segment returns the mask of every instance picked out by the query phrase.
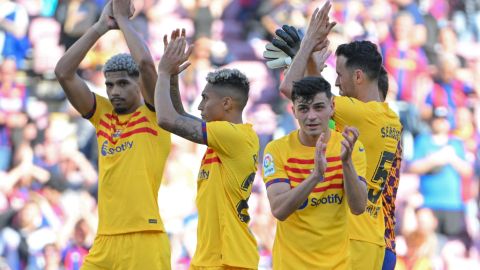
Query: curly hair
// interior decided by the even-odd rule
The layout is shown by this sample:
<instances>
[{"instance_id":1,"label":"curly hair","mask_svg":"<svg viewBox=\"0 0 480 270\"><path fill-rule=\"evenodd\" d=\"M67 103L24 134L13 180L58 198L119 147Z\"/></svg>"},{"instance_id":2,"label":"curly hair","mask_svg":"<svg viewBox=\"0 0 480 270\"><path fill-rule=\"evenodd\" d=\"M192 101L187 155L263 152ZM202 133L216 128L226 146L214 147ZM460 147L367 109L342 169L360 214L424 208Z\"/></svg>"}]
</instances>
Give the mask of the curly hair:
<instances>
[{"instance_id":1,"label":"curly hair","mask_svg":"<svg viewBox=\"0 0 480 270\"><path fill-rule=\"evenodd\" d=\"M218 87L222 88L222 91L227 91L230 89L235 91L229 91L236 96L242 108L244 107L248 99L249 87L249 82L247 78L243 73L236 69L221 69L213 72L209 72L206 78L207 82L218 89Z\"/></svg>"},{"instance_id":2,"label":"curly hair","mask_svg":"<svg viewBox=\"0 0 480 270\"><path fill-rule=\"evenodd\" d=\"M103 73L105 74L108 72L126 71L129 76L135 77L139 77L140 74L139 69L137 65L130 54L125 53L121 53L113 56L106 62L103 68Z\"/></svg>"},{"instance_id":3,"label":"curly hair","mask_svg":"<svg viewBox=\"0 0 480 270\"><path fill-rule=\"evenodd\" d=\"M243 73L236 69L220 69L222 70L217 70L213 72L208 73L206 78L207 82L213 85L220 86L230 86L244 90L248 92L249 90L249 82L247 78Z\"/></svg>"},{"instance_id":4,"label":"curly hair","mask_svg":"<svg viewBox=\"0 0 480 270\"><path fill-rule=\"evenodd\" d=\"M307 103L309 104L313 102L315 96L320 93L325 93L329 100L332 96L330 83L321 77L306 77L298 81L293 82L292 93L291 98L292 102L299 101L303 103Z\"/></svg>"}]
</instances>

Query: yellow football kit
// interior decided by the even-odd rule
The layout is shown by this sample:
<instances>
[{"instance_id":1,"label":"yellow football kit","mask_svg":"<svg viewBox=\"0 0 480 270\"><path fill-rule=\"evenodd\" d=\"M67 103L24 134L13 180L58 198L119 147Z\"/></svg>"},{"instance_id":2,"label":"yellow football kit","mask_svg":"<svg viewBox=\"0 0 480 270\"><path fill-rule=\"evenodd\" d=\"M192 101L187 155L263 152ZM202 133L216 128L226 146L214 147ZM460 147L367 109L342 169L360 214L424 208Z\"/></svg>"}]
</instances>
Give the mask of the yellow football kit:
<instances>
[{"instance_id":1,"label":"yellow football kit","mask_svg":"<svg viewBox=\"0 0 480 270\"><path fill-rule=\"evenodd\" d=\"M87 257L82 265L81 270L126 270L149 269L156 269L158 270L171 269L170 252L170 246L167 233L151 231L111 235L97 235Z\"/></svg>"},{"instance_id":2,"label":"yellow football kit","mask_svg":"<svg viewBox=\"0 0 480 270\"><path fill-rule=\"evenodd\" d=\"M256 242L248 227L250 217L248 211L248 201L257 168L257 160L259 148L259 142L258 137L250 124L235 124L224 121L203 123L204 140L208 146L202 161L197 183L197 194L196 203L199 217L197 235L197 246L192 261L191 269L201 269L213 267L217 269L242 268L257 269L259 260Z\"/></svg>"},{"instance_id":3,"label":"yellow football kit","mask_svg":"<svg viewBox=\"0 0 480 270\"><path fill-rule=\"evenodd\" d=\"M343 166L340 158L342 135L332 129L326 150L327 166L324 177L324 181L318 184L312 191L304 203L284 221L278 221L273 251L273 270L286 270L297 269L301 270L314 269L350 269L348 226L348 214L349 210L347 200L344 193ZM299 139L299 131L297 130L280 139L270 142L266 147L263 160L263 175L266 186L281 182L289 183L293 189L309 176L314 166L315 147L304 146ZM365 151L361 142L357 140L352 155L352 160L360 181L365 181L366 163Z\"/></svg>"},{"instance_id":4,"label":"yellow football kit","mask_svg":"<svg viewBox=\"0 0 480 270\"><path fill-rule=\"evenodd\" d=\"M384 213L382 207L382 192L387 179L395 168L391 169L396 156L396 153L400 147L400 143L402 126L398 117L388 106L388 104L383 102L369 102L365 103L353 98L336 96L334 99L335 109L334 119L338 130L342 130L346 126L354 126L360 131L359 140L363 142L366 150L367 160L367 170L366 174L368 198L366 212L358 216L350 215L350 239L371 243L378 245L378 249L375 253L384 252L385 242L385 228ZM364 249L360 248L356 252L362 252L358 256L352 255L352 258L357 258L360 260L370 260L374 257L379 257L375 254L367 255ZM362 266L371 264L366 262L356 261L352 261L356 269L368 269Z\"/></svg>"},{"instance_id":5,"label":"yellow football kit","mask_svg":"<svg viewBox=\"0 0 480 270\"><path fill-rule=\"evenodd\" d=\"M123 115L116 114L111 104L106 98L95 95L95 106L92 115L86 116L96 129L99 158L98 208L99 220L97 235L108 236L137 232L152 231L165 234L163 223L160 217L157 198L165 163L170 150L170 134L159 127L156 122L155 112L150 111L145 105L140 106L135 112ZM93 258L94 254L89 254L85 259L98 262L100 258ZM118 250L108 254L115 254L129 252L131 250ZM167 252L169 257L170 250L149 250L153 252ZM166 243L168 247L168 240L165 236L160 238ZM116 258L104 258L108 260L116 260Z\"/></svg>"}]
</instances>

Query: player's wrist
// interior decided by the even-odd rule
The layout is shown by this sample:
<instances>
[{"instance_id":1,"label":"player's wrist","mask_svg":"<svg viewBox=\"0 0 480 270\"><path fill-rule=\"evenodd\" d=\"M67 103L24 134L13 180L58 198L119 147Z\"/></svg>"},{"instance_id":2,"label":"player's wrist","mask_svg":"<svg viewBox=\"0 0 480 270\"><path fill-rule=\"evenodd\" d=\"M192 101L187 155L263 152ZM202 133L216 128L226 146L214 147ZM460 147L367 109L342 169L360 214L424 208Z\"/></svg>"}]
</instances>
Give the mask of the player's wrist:
<instances>
[{"instance_id":1,"label":"player's wrist","mask_svg":"<svg viewBox=\"0 0 480 270\"><path fill-rule=\"evenodd\" d=\"M319 172L321 171L314 170L312 173L312 177L317 183L318 181L318 183L323 181L324 179L324 172Z\"/></svg>"},{"instance_id":2,"label":"player's wrist","mask_svg":"<svg viewBox=\"0 0 480 270\"><path fill-rule=\"evenodd\" d=\"M100 36L104 35L109 29L107 25L103 23L99 22L98 22L93 25L92 29Z\"/></svg>"},{"instance_id":3,"label":"player's wrist","mask_svg":"<svg viewBox=\"0 0 480 270\"><path fill-rule=\"evenodd\" d=\"M118 14L114 14L115 19L118 24L126 23L130 22L129 21L128 15L119 13Z\"/></svg>"},{"instance_id":4,"label":"player's wrist","mask_svg":"<svg viewBox=\"0 0 480 270\"><path fill-rule=\"evenodd\" d=\"M176 75L177 74L175 74L169 70L168 69L168 68L159 67L158 72L159 77L160 75L172 77Z\"/></svg>"},{"instance_id":5,"label":"player's wrist","mask_svg":"<svg viewBox=\"0 0 480 270\"><path fill-rule=\"evenodd\" d=\"M315 47L315 44L307 41L308 42L302 42L299 49L297 53L297 55L304 54L309 58L313 51Z\"/></svg>"}]
</instances>

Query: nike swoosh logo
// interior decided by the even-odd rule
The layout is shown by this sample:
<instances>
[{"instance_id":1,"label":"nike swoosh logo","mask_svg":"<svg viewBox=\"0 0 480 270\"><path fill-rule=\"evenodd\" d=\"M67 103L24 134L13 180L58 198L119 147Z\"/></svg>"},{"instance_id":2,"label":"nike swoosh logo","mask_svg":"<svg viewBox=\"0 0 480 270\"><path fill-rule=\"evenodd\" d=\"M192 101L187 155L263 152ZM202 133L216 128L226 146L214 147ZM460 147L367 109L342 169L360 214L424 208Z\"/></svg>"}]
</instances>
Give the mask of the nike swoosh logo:
<instances>
[{"instance_id":1,"label":"nike swoosh logo","mask_svg":"<svg viewBox=\"0 0 480 270\"><path fill-rule=\"evenodd\" d=\"M364 148L359 148L359 152L363 152L364 150Z\"/></svg>"}]
</instances>

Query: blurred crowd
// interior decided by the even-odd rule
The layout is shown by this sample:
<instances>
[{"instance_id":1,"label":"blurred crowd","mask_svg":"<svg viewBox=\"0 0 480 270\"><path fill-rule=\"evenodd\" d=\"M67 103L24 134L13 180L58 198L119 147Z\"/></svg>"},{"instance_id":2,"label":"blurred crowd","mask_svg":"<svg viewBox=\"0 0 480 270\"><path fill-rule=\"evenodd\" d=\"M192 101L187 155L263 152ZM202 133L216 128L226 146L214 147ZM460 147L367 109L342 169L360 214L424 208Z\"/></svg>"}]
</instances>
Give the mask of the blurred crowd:
<instances>
[{"instance_id":1,"label":"blurred crowd","mask_svg":"<svg viewBox=\"0 0 480 270\"><path fill-rule=\"evenodd\" d=\"M359 39L368 39L379 45L389 77L388 103L399 115L404 126L403 139L404 153L400 184L397 196L397 269L480 269L479 181L480 171L480 1L474 0L334 0L330 17L338 23L329 36L332 51L340 44ZM96 134L94 128L70 106L54 76L53 70L58 59L98 18L107 0L0 0L0 269L79 269L95 235L97 220L96 188L98 179ZM260 138L261 150L271 140L285 135L297 127L288 100L279 94L278 86L284 72L267 68L261 55L266 43L271 40L276 29L286 23L302 29L307 25L310 14L324 1L286 0L133 0L136 10L133 20L136 28L147 42L155 60L159 62L163 51L162 37L178 27L186 28L188 40L196 47L189 61L193 64L180 76L180 90L185 108L195 115L208 72L220 67L234 67L244 72L251 82L250 97L244 120L252 123ZM197 215L195 208L196 178L204 148L175 136L159 195L160 212L171 240L173 269L187 269L195 248ZM261 256L259 269L270 269L275 222L272 216L261 177L258 173L250 200L251 228L257 239ZM95 46L81 66L81 75L95 93L106 96L102 66L111 55L128 51L122 35L117 31L110 31ZM336 77L333 55L322 73L333 85Z\"/></svg>"}]
</instances>

